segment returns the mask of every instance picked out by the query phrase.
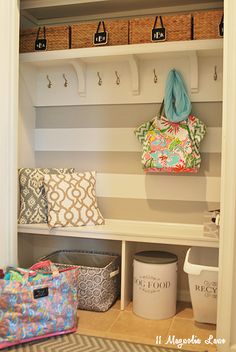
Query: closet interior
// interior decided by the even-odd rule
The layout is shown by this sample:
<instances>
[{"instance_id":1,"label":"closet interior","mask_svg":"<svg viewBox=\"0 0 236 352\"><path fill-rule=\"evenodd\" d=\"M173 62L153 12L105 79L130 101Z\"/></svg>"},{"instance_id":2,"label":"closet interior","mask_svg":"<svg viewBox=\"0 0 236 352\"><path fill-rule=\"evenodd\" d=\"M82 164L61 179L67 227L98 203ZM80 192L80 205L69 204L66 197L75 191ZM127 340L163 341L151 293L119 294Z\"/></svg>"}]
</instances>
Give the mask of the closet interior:
<instances>
[{"instance_id":1,"label":"closet interior","mask_svg":"<svg viewBox=\"0 0 236 352\"><path fill-rule=\"evenodd\" d=\"M74 168L78 171L96 170L97 174L96 193L100 210L106 220L106 225L51 229L45 224L18 224L18 246L20 267L28 267L43 256L60 249L97 250L121 254L121 279L120 298L113 309L119 312L129 312L132 298L133 257L138 251L151 250L164 250L178 255L178 297L179 305L178 318L183 330L195 332L190 307L190 296L187 274L182 271L187 250L191 247L219 248L219 239L203 236L204 212L220 208L223 60L223 38L213 39L202 39L156 43L93 47L20 54L19 158L18 168L37 167ZM201 146L201 166L198 174L144 174L141 163L141 146L134 134L134 128L156 116L162 101L168 72L174 68L182 73L192 102L192 113L205 123L207 131ZM75 22L105 19L128 18L161 14L186 13L210 9L222 9L223 1L140 1L87 1L79 2L67 1L65 5L37 6L34 1L22 0L21 5L21 28L49 25L70 25ZM204 325L199 328L203 336L216 335L215 326ZM150 328L156 331L155 335L159 335L159 326L149 322ZM128 337L135 342L135 334ZM89 318L98 313L89 312ZM87 315L83 310L81 317ZM87 325L83 330L88 333ZM213 345L208 351L215 350Z\"/></svg>"}]
</instances>

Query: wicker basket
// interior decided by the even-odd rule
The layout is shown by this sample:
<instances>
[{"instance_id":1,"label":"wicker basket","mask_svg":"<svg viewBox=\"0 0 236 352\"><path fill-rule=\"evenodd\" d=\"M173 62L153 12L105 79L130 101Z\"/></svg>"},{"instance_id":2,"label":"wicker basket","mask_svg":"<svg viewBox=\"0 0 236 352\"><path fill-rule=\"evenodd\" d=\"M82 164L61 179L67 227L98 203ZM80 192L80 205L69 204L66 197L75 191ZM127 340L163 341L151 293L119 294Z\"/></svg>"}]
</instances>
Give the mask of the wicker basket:
<instances>
[{"instance_id":1,"label":"wicker basket","mask_svg":"<svg viewBox=\"0 0 236 352\"><path fill-rule=\"evenodd\" d=\"M223 10L208 10L210 11L205 11L197 12L193 13L194 29L194 39L212 39L221 38L219 31L219 26L222 19L223 14Z\"/></svg>"},{"instance_id":2,"label":"wicker basket","mask_svg":"<svg viewBox=\"0 0 236 352\"><path fill-rule=\"evenodd\" d=\"M92 47L94 46L93 41L94 34L96 33L99 21L94 22L90 22L82 23L75 24L71 26L72 34L72 48L79 48ZM121 45L128 44L128 34L129 30L128 20L105 20L105 27L108 34L108 41L106 45L112 46L113 45Z\"/></svg>"},{"instance_id":3,"label":"wicker basket","mask_svg":"<svg viewBox=\"0 0 236 352\"><path fill-rule=\"evenodd\" d=\"M191 40L191 14L177 14L175 15L162 16L163 24L166 29L166 41L172 41ZM143 17L135 18L130 20L130 44L148 43L152 42L152 30L154 26L155 20L155 16L150 17Z\"/></svg>"},{"instance_id":4,"label":"wicker basket","mask_svg":"<svg viewBox=\"0 0 236 352\"><path fill-rule=\"evenodd\" d=\"M47 51L59 50L70 49L70 27L66 25L62 26L54 26L46 27ZM37 36L38 28L25 29L21 31L20 36L20 53L33 52L35 51L35 43ZM43 29L40 33L39 38L43 38Z\"/></svg>"}]
</instances>

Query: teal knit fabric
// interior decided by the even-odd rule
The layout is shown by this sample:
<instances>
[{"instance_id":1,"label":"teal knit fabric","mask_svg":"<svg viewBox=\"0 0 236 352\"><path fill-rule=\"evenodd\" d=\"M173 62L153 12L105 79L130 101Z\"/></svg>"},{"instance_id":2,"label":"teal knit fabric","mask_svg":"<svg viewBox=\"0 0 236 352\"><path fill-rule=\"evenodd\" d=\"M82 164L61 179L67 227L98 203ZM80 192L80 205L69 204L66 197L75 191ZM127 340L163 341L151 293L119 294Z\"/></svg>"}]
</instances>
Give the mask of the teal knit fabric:
<instances>
[{"instance_id":1,"label":"teal knit fabric","mask_svg":"<svg viewBox=\"0 0 236 352\"><path fill-rule=\"evenodd\" d=\"M165 112L166 118L170 121L175 122L179 122L187 119L191 112L191 102L189 98L185 84L179 72L174 69L172 69L169 73L167 78L165 90L165 97L164 102Z\"/></svg>"}]
</instances>

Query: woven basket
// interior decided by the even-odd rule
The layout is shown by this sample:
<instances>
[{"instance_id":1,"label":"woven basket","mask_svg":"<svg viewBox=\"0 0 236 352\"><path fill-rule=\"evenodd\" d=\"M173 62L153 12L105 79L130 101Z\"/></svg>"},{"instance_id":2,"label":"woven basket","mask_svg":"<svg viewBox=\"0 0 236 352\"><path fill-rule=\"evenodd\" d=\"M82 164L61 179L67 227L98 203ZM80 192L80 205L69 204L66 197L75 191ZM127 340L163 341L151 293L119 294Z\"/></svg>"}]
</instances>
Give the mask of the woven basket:
<instances>
[{"instance_id":1,"label":"woven basket","mask_svg":"<svg viewBox=\"0 0 236 352\"><path fill-rule=\"evenodd\" d=\"M193 13L194 29L194 39L212 39L221 38L221 37L219 33L219 25L221 21L223 14L223 10L212 10L208 11L204 11L198 12Z\"/></svg>"},{"instance_id":2,"label":"woven basket","mask_svg":"<svg viewBox=\"0 0 236 352\"><path fill-rule=\"evenodd\" d=\"M54 26L46 27L47 50L47 51L60 50L69 49L70 45L70 27L66 25L62 26ZM20 36L20 53L33 52L35 51L35 43L37 35L38 28L25 29L21 31ZM42 27L39 38L43 38L43 32Z\"/></svg>"},{"instance_id":3,"label":"woven basket","mask_svg":"<svg viewBox=\"0 0 236 352\"><path fill-rule=\"evenodd\" d=\"M72 48L79 48L92 47L94 46L93 41L94 34L96 33L99 21L94 22L90 22L82 23L75 24L71 26L72 34ZM105 27L108 34L108 42L106 45L112 46L113 45L121 45L128 44L128 20L105 20Z\"/></svg>"},{"instance_id":4,"label":"woven basket","mask_svg":"<svg viewBox=\"0 0 236 352\"><path fill-rule=\"evenodd\" d=\"M191 40L191 14L178 14L176 15L162 16L163 23L166 30L166 41L172 41ZM145 17L135 18L130 20L130 35L129 33L130 40L130 44L148 43L152 42L152 31L154 24L155 20L155 16L150 17ZM160 25L156 27L160 27Z\"/></svg>"}]
</instances>

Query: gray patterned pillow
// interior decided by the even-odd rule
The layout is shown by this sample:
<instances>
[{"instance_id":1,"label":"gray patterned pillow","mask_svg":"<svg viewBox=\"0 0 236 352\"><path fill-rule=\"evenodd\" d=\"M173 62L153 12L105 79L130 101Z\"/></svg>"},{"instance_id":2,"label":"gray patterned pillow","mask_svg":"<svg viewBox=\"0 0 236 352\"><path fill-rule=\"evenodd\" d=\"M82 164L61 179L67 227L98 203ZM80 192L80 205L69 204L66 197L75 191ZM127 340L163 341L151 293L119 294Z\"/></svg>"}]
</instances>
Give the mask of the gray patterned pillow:
<instances>
[{"instance_id":1,"label":"gray patterned pillow","mask_svg":"<svg viewBox=\"0 0 236 352\"><path fill-rule=\"evenodd\" d=\"M60 169L54 168L20 168L19 171L20 197L20 210L18 222L20 224L47 223L47 202L45 193L44 182L43 184L45 174L56 174L73 173L75 169L71 168L64 168Z\"/></svg>"}]
</instances>

